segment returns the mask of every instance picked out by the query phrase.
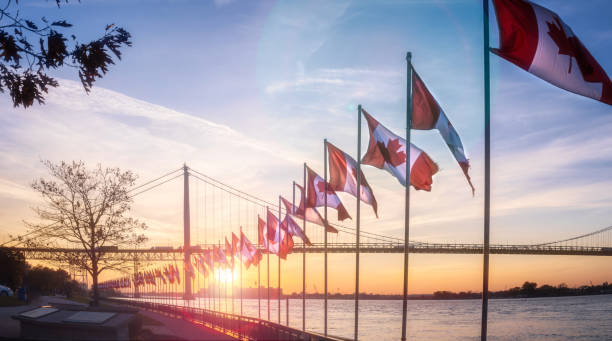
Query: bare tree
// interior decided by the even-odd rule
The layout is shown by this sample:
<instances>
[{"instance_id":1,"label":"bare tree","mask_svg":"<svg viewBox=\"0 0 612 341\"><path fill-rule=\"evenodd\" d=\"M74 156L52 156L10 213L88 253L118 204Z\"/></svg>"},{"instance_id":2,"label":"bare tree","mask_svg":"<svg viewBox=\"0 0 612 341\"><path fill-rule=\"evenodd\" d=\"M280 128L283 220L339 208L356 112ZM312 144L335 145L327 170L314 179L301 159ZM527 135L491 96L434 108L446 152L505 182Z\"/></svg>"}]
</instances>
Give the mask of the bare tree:
<instances>
[{"instance_id":1,"label":"bare tree","mask_svg":"<svg viewBox=\"0 0 612 341\"><path fill-rule=\"evenodd\" d=\"M143 243L147 238L141 232L146 229L146 225L129 216L132 200L129 189L134 185L137 176L129 171L122 172L119 168L103 168L99 163L95 169L87 169L82 161L76 162L55 164L50 161L42 161L53 179L40 179L33 182L32 188L42 195L46 205L34 208L36 214L45 222L38 224L27 223L32 236L24 242L29 246L42 247L55 247L60 246L84 249L82 253L67 252L57 254L55 261L76 266L86 270L92 276L94 305L98 304L99 297L98 286L98 277L105 270L127 271L130 260L109 257L108 252L122 246L135 246Z\"/></svg>"}]
</instances>

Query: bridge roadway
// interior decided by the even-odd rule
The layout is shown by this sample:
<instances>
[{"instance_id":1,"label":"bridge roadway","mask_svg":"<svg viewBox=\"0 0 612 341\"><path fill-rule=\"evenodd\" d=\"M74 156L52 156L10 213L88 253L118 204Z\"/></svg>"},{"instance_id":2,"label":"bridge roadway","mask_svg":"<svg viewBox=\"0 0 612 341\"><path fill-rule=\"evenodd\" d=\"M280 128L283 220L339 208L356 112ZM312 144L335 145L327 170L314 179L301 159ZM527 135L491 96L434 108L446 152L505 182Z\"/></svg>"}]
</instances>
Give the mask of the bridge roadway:
<instances>
[{"instance_id":1,"label":"bridge roadway","mask_svg":"<svg viewBox=\"0 0 612 341\"><path fill-rule=\"evenodd\" d=\"M584 256L612 256L612 247L563 246L547 245L501 245L490 245L490 254L515 255L561 255ZM146 249L120 249L113 247L105 247L102 252L118 259L132 260L136 258L143 261L177 261L182 260L183 248L157 247ZM415 242L410 244L409 253L445 254L482 254L483 244L444 244ZM63 248L43 248L9 247L9 249L23 252L28 260L49 260L59 253L84 253L83 249ZM360 253L404 253L404 243L382 243L360 243ZM328 243L327 253L356 253L355 243ZM325 249L323 243L316 243L305 248L306 253L323 253ZM198 254L211 245L192 246L191 253ZM299 243L293 248L293 253L302 253L304 249Z\"/></svg>"}]
</instances>

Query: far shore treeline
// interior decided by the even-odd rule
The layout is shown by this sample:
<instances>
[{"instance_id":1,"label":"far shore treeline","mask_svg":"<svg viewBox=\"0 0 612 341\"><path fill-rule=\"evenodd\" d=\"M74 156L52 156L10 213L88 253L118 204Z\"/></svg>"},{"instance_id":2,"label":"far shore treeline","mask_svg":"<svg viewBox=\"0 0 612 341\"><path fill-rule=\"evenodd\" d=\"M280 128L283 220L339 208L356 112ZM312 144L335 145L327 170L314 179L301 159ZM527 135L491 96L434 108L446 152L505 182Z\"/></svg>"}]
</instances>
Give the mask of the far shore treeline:
<instances>
[{"instance_id":1,"label":"far shore treeline","mask_svg":"<svg viewBox=\"0 0 612 341\"><path fill-rule=\"evenodd\" d=\"M488 298L526 298L549 297L592 295L612 294L612 285L606 281L600 285L583 285L578 287L570 288L564 283L554 286L545 284L538 287L537 283L527 281L520 287L516 287L506 290L501 291L489 292ZM441 300L458 299L482 299L482 293L469 291L465 292L437 291L432 294L415 294L409 295L409 299ZM361 293L359 296L361 300L401 300L403 295L388 295L368 293ZM355 294L350 294L330 293L327 299L353 299ZM306 298L313 299L323 298L323 293L311 293L306 295ZM293 293L287 297L293 299L302 298L301 293Z\"/></svg>"}]
</instances>

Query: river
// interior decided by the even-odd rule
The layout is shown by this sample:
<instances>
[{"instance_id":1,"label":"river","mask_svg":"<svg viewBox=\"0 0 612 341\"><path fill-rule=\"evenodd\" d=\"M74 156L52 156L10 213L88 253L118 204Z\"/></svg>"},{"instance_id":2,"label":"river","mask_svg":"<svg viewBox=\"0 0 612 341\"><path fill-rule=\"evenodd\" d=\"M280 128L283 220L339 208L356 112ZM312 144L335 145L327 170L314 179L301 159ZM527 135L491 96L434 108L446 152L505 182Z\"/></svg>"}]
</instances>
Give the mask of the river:
<instances>
[{"instance_id":1,"label":"river","mask_svg":"<svg viewBox=\"0 0 612 341\"><path fill-rule=\"evenodd\" d=\"M519 299L489 299L488 340L493 341L527 340L542 341L612 340L612 295ZM409 300L408 305L408 335L410 340L480 340L481 300ZM401 335L401 321L402 309L401 300L361 300L359 316L359 340L399 340ZM328 334L352 339L354 331L354 300L328 300ZM312 331L323 333L323 300L309 299L306 302L306 329ZM302 300L289 300L289 316L290 326L302 329ZM243 302L243 314L257 317L258 300L246 298ZM272 321L278 321L277 307L278 301L270 300L270 312ZM208 299L203 298L189 302L191 306L208 307ZM283 299L281 303L281 323L286 324L286 303ZM261 300L261 317L267 320L267 300ZM234 313L240 313L240 299L234 299ZM226 302L221 300L221 310L225 311ZM231 299L227 307L231 313ZM181 300L172 303L184 304ZM217 309L220 302L216 301Z\"/></svg>"}]
</instances>

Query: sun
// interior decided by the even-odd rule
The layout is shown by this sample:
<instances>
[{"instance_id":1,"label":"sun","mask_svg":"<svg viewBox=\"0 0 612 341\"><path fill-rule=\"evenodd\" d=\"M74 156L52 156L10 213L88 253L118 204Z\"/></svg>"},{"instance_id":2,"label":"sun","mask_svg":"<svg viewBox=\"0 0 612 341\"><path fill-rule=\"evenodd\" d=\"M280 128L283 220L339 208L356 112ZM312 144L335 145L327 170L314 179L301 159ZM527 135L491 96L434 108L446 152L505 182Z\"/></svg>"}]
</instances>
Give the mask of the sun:
<instances>
[{"instance_id":1,"label":"sun","mask_svg":"<svg viewBox=\"0 0 612 341\"><path fill-rule=\"evenodd\" d=\"M232 282L232 280L237 280L237 273L233 271L229 268L225 269L217 269L215 274L220 282Z\"/></svg>"}]
</instances>

